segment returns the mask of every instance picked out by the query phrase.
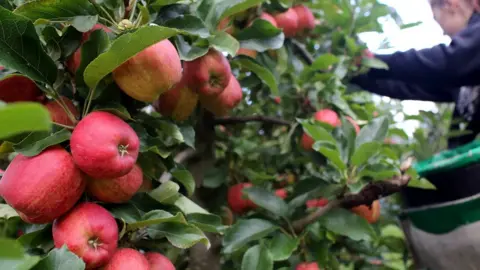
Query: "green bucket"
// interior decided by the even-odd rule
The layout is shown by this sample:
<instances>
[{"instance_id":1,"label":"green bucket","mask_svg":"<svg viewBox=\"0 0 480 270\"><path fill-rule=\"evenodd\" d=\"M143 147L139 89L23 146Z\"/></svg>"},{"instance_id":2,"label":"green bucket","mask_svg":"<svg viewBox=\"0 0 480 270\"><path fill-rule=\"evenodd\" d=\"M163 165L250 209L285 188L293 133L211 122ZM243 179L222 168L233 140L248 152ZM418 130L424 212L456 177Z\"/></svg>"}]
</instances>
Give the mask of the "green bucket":
<instances>
[{"instance_id":1,"label":"green bucket","mask_svg":"<svg viewBox=\"0 0 480 270\"><path fill-rule=\"evenodd\" d=\"M434 234L444 234L452 231L461 226L480 221L480 194L471 197L445 203L406 209L404 211L405 216L409 218L413 225L419 229ZM480 163L480 139L454 149L441 152L429 159L414 164L413 167L421 177L427 177L429 174L442 172L470 166L475 164Z\"/></svg>"}]
</instances>

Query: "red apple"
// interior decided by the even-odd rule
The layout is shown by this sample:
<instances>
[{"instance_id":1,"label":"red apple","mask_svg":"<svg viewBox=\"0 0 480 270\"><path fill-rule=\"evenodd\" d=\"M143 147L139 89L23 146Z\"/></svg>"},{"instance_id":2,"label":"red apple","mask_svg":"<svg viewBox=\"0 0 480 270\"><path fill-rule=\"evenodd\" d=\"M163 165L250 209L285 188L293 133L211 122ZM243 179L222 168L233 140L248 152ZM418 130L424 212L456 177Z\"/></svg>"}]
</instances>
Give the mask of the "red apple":
<instances>
[{"instance_id":1,"label":"red apple","mask_svg":"<svg viewBox=\"0 0 480 270\"><path fill-rule=\"evenodd\" d=\"M103 270L151 270L148 260L141 253L136 250L128 248L123 248L116 251L108 264Z\"/></svg>"},{"instance_id":2,"label":"red apple","mask_svg":"<svg viewBox=\"0 0 480 270\"><path fill-rule=\"evenodd\" d=\"M328 199L320 198L322 199L316 199L308 200L306 203L307 208L315 208L322 207L326 206L329 202Z\"/></svg>"},{"instance_id":3,"label":"red apple","mask_svg":"<svg viewBox=\"0 0 480 270\"><path fill-rule=\"evenodd\" d=\"M279 96L275 97L274 96L274 101L276 104L280 104L281 102L281 97L277 97Z\"/></svg>"},{"instance_id":4,"label":"red apple","mask_svg":"<svg viewBox=\"0 0 480 270\"><path fill-rule=\"evenodd\" d=\"M296 12L291 8L286 11L285 12L276 14L274 17L277 23L278 28L284 29L283 30L285 37L293 37L297 34L298 28L298 17Z\"/></svg>"},{"instance_id":5,"label":"red apple","mask_svg":"<svg viewBox=\"0 0 480 270\"><path fill-rule=\"evenodd\" d=\"M145 49L133 56L112 72L113 78L119 87L129 96L137 100L145 102L154 102L163 93L167 91L180 81L182 77L182 68L180 58L173 44L167 38Z\"/></svg>"},{"instance_id":6,"label":"red apple","mask_svg":"<svg viewBox=\"0 0 480 270\"><path fill-rule=\"evenodd\" d=\"M198 101L198 94L193 91L187 87L185 81L183 80L175 86L170 90L162 94L159 98L153 105L156 111L160 113L164 116L168 116L177 121L182 121L187 120L189 116L193 113L197 105Z\"/></svg>"},{"instance_id":7,"label":"red apple","mask_svg":"<svg viewBox=\"0 0 480 270\"><path fill-rule=\"evenodd\" d=\"M279 189L275 191L276 196L281 197L279 198L286 199L288 195L288 194L286 189Z\"/></svg>"},{"instance_id":8,"label":"red apple","mask_svg":"<svg viewBox=\"0 0 480 270\"><path fill-rule=\"evenodd\" d=\"M151 179L144 177L142 183L142 184L137 192L148 192L152 190L153 190L153 184Z\"/></svg>"},{"instance_id":9,"label":"red apple","mask_svg":"<svg viewBox=\"0 0 480 270\"><path fill-rule=\"evenodd\" d=\"M7 103L16 102L30 102L28 101L36 102L42 102L45 96L37 85L32 80L25 76L18 74L13 74L5 77L0 81L0 100Z\"/></svg>"},{"instance_id":10,"label":"red apple","mask_svg":"<svg viewBox=\"0 0 480 270\"><path fill-rule=\"evenodd\" d=\"M376 223L378 220L380 216L380 207L381 209L380 202L377 200L373 202L371 206L366 205L362 205L352 208L351 211L356 214L364 218L371 224Z\"/></svg>"},{"instance_id":11,"label":"red apple","mask_svg":"<svg viewBox=\"0 0 480 270\"><path fill-rule=\"evenodd\" d=\"M360 132L360 128L359 126L351 117L347 116L346 117L346 118L354 127L357 134Z\"/></svg>"},{"instance_id":12,"label":"red apple","mask_svg":"<svg viewBox=\"0 0 480 270\"><path fill-rule=\"evenodd\" d=\"M199 94L207 96L216 96L223 92L229 83L231 75L231 70L229 62L221 52L211 49L207 54L192 61L188 61L184 62L184 75L188 87Z\"/></svg>"},{"instance_id":13,"label":"red apple","mask_svg":"<svg viewBox=\"0 0 480 270\"><path fill-rule=\"evenodd\" d=\"M250 183L239 183L241 184L232 185L228 191L228 204L232 211L238 214L241 214L251 209L254 204L248 199L244 197L246 197L242 192L244 188L248 188L252 186L252 184Z\"/></svg>"},{"instance_id":14,"label":"red apple","mask_svg":"<svg viewBox=\"0 0 480 270\"><path fill-rule=\"evenodd\" d=\"M69 117L67 113L63 108L57 101L53 100L48 102L45 105L49 112L52 120L52 122L60 124L69 126L73 126L74 124L72 121ZM65 97L61 97L61 98L67 106L70 111L77 120L80 116L80 114L76 107L71 100Z\"/></svg>"},{"instance_id":15,"label":"red apple","mask_svg":"<svg viewBox=\"0 0 480 270\"><path fill-rule=\"evenodd\" d=\"M298 17L298 31L309 30L311 30L315 28L315 18L312 12L309 8L304 5L299 5L294 7L293 8L293 9L296 13Z\"/></svg>"},{"instance_id":16,"label":"red apple","mask_svg":"<svg viewBox=\"0 0 480 270\"><path fill-rule=\"evenodd\" d=\"M257 55L257 51L249 49L244 48L240 48L237 52L237 55L244 55L254 58L256 58Z\"/></svg>"},{"instance_id":17,"label":"red apple","mask_svg":"<svg viewBox=\"0 0 480 270\"><path fill-rule=\"evenodd\" d=\"M89 179L87 183L87 191L95 198L103 202L112 203L124 203L130 200L134 194L138 191L141 186L143 182L143 174L142 170L139 166L135 164L133 168L130 172L123 176L117 178L111 179Z\"/></svg>"},{"instance_id":18,"label":"red apple","mask_svg":"<svg viewBox=\"0 0 480 270\"><path fill-rule=\"evenodd\" d=\"M87 42L90 37L91 33L95 31L96 30L100 29L107 33L111 33L112 31L111 29L104 25L100 24L95 24L92 28L92 29L82 34L82 42Z\"/></svg>"},{"instance_id":19,"label":"red apple","mask_svg":"<svg viewBox=\"0 0 480 270\"><path fill-rule=\"evenodd\" d=\"M225 31L227 33L231 35L234 33L234 26L230 25L230 20L232 19L229 17L225 17L227 18L222 19L219 23L217 27L217 30L221 31Z\"/></svg>"},{"instance_id":20,"label":"red apple","mask_svg":"<svg viewBox=\"0 0 480 270\"><path fill-rule=\"evenodd\" d=\"M324 110L317 111L314 116L314 119L320 122L321 122L329 124L334 127L341 125L341 121L337 113L332 110L328 109L322 109ZM302 147L306 150L311 150L313 145L315 141L308 134L304 133L301 139L301 143Z\"/></svg>"},{"instance_id":21,"label":"red apple","mask_svg":"<svg viewBox=\"0 0 480 270\"><path fill-rule=\"evenodd\" d=\"M163 255L159 253L153 252L148 252L144 254L146 255L145 256L148 261L150 265L150 270L175 270L175 266L173 264L168 258Z\"/></svg>"},{"instance_id":22,"label":"red apple","mask_svg":"<svg viewBox=\"0 0 480 270\"><path fill-rule=\"evenodd\" d=\"M105 209L97 204L86 202L78 205L65 215L58 219L53 224L52 231L55 247L60 248L64 245L72 252L81 258L85 263L87 269L94 269L106 265L113 255L117 247L118 236L119 237L117 224L113 216Z\"/></svg>"},{"instance_id":23,"label":"red apple","mask_svg":"<svg viewBox=\"0 0 480 270\"><path fill-rule=\"evenodd\" d=\"M306 263L307 262L296 265L298 266L294 269L297 270L320 270L317 263L316 262Z\"/></svg>"},{"instance_id":24,"label":"red apple","mask_svg":"<svg viewBox=\"0 0 480 270\"><path fill-rule=\"evenodd\" d=\"M278 27L277 22L274 17L271 14L264 12L259 16L259 19L265 20L271 23L273 26Z\"/></svg>"},{"instance_id":25,"label":"red apple","mask_svg":"<svg viewBox=\"0 0 480 270\"><path fill-rule=\"evenodd\" d=\"M90 176L97 179L117 178L125 175L131 171L138 157L140 141L137 135L133 129L119 117L107 112L96 111L89 114L79 122L72 133L70 144L72 155L76 165L83 171Z\"/></svg>"},{"instance_id":26,"label":"red apple","mask_svg":"<svg viewBox=\"0 0 480 270\"><path fill-rule=\"evenodd\" d=\"M307 133L303 133L301 139L301 144L303 148L303 149L307 150L311 150L315 142L313 138L308 135Z\"/></svg>"},{"instance_id":27,"label":"red apple","mask_svg":"<svg viewBox=\"0 0 480 270\"><path fill-rule=\"evenodd\" d=\"M66 64L67 69L73 74L75 74L81 63L81 47L74 52L74 54L67 59ZM107 33L111 33L111 29L101 24L96 24L92 29L82 34L81 45L88 40L92 32L98 29L101 29Z\"/></svg>"},{"instance_id":28,"label":"red apple","mask_svg":"<svg viewBox=\"0 0 480 270\"><path fill-rule=\"evenodd\" d=\"M14 208L25 222L39 224L51 222L68 211L80 198L85 189L85 181L80 171L76 167L70 154L64 149L58 146L48 148L36 156L29 157L19 154L12 161L2 177L0 183L0 194L10 206Z\"/></svg>"},{"instance_id":29,"label":"red apple","mask_svg":"<svg viewBox=\"0 0 480 270\"><path fill-rule=\"evenodd\" d=\"M243 97L243 93L240 84L236 78L231 74L230 82L224 91L219 95L215 97L204 96L200 96L200 100L203 107L211 112L216 116L225 116L241 102Z\"/></svg>"},{"instance_id":30,"label":"red apple","mask_svg":"<svg viewBox=\"0 0 480 270\"><path fill-rule=\"evenodd\" d=\"M322 109L324 110L317 111L314 116L314 119L320 122L326 123L329 124L334 127L337 127L341 125L341 121L338 115L335 111L328 109Z\"/></svg>"}]
</instances>

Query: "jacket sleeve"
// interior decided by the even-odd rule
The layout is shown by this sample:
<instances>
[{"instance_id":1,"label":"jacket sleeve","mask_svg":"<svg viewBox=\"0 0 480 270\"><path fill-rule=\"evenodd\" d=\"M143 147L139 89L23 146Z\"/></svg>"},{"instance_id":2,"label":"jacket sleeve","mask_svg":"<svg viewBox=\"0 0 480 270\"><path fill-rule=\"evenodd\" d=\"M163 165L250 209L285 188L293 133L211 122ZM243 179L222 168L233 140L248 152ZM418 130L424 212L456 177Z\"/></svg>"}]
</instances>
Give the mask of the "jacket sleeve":
<instances>
[{"instance_id":1,"label":"jacket sleeve","mask_svg":"<svg viewBox=\"0 0 480 270\"><path fill-rule=\"evenodd\" d=\"M470 26L465 30L454 37L449 46L442 44L428 49L416 50L410 50L403 52L398 52L387 55L376 55L376 57L383 61L389 66L389 70L376 69L372 69L367 73L370 78L375 79L390 79L403 81L408 83L423 84L434 82L440 85L448 85L454 87L480 85L480 22Z\"/></svg>"},{"instance_id":2,"label":"jacket sleeve","mask_svg":"<svg viewBox=\"0 0 480 270\"><path fill-rule=\"evenodd\" d=\"M459 90L456 88L443 87L432 84L424 85L410 83L406 83L401 81L389 80L381 80L383 79L373 80L364 74L353 79L351 83L356 85L363 89L376 94L402 100L414 100L438 102L455 102L455 94Z\"/></svg>"}]
</instances>

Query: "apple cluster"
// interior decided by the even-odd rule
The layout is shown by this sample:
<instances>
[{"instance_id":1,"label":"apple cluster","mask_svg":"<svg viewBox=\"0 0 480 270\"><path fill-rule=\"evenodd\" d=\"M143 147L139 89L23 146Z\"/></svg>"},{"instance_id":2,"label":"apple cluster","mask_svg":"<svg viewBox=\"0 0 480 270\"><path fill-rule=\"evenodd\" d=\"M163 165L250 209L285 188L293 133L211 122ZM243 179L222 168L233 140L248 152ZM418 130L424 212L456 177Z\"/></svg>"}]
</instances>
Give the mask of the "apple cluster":
<instances>
[{"instance_id":1,"label":"apple cluster","mask_svg":"<svg viewBox=\"0 0 480 270\"><path fill-rule=\"evenodd\" d=\"M35 224L53 223L52 232L55 247L60 248L65 245L85 262L88 270L107 265L105 269L128 269L117 265L135 265L144 263L145 267L136 269L153 269L148 265L165 265L163 269L174 269L173 264L161 254L154 253L144 256L135 250L117 249L119 235L117 223L112 215L104 207L92 202L78 202L85 191L97 201L108 203L122 203L128 201L140 188L143 182L143 172L136 163L139 151L139 138L133 129L120 118L108 112L94 111L82 119L73 130L70 142L70 153L60 146L51 146L36 156L30 157L19 154L13 159L0 181L0 194L10 206L14 208L24 222Z\"/></svg>"},{"instance_id":2,"label":"apple cluster","mask_svg":"<svg viewBox=\"0 0 480 270\"><path fill-rule=\"evenodd\" d=\"M273 14L263 11L254 19L259 19L267 21L275 27L282 29L286 38L300 36L307 34L314 29L317 23L311 10L307 6L299 4L285 11ZM232 17L227 17L220 21L217 27L217 29L234 35L237 31L236 27L230 24ZM240 48L237 53L239 55L246 55L256 59L257 51L245 48ZM247 23L247 28L253 24L253 19Z\"/></svg>"}]
</instances>

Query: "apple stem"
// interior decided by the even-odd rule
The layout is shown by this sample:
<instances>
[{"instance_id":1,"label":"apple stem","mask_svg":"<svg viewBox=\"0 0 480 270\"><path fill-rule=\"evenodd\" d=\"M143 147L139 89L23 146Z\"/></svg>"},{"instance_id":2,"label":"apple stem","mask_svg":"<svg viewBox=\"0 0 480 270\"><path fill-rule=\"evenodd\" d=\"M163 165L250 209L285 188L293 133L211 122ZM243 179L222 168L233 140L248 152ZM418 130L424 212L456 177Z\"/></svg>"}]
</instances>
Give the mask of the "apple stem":
<instances>
[{"instance_id":1,"label":"apple stem","mask_svg":"<svg viewBox=\"0 0 480 270\"><path fill-rule=\"evenodd\" d=\"M132 4L131 3L132 7L132 8L129 20L132 22L133 22L134 17L136 9L137 1L138 0L134 0Z\"/></svg>"},{"instance_id":2,"label":"apple stem","mask_svg":"<svg viewBox=\"0 0 480 270\"><path fill-rule=\"evenodd\" d=\"M116 22L116 21L105 8L99 5L98 5L99 7L107 17L108 20L114 25L118 24Z\"/></svg>"},{"instance_id":3,"label":"apple stem","mask_svg":"<svg viewBox=\"0 0 480 270\"><path fill-rule=\"evenodd\" d=\"M76 124L77 122L77 120L64 101L56 91L55 90L56 95L55 100L63 109L66 113L68 117L72 122L72 123Z\"/></svg>"},{"instance_id":4,"label":"apple stem","mask_svg":"<svg viewBox=\"0 0 480 270\"><path fill-rule=\"evenodd\" d=\"M90 108L93 97L93 96L95 92L96 87L94 88L90 91L89 90L88 100L85 104L84 107L83 116L84 118L87 114Z\"/></svg>"},{"instance_id":5,"label":"apple stem","mask_svg":"<svg viewBox=\"0 0 480 270\"><path fill-rule=\"evenodd\" d=\"M74 126L64 125L59 123L53 122L52 121L53 124L64 128L70 129L74 129L75 127Z\"/></svg>"}]
</instances>

